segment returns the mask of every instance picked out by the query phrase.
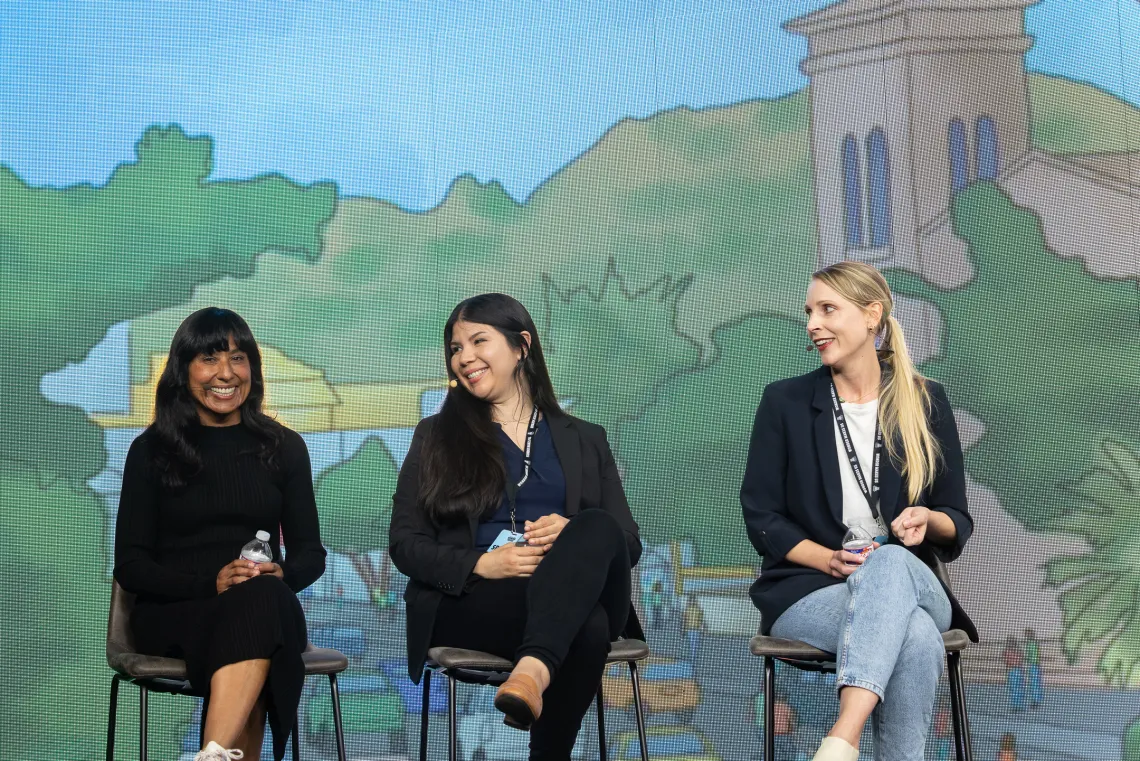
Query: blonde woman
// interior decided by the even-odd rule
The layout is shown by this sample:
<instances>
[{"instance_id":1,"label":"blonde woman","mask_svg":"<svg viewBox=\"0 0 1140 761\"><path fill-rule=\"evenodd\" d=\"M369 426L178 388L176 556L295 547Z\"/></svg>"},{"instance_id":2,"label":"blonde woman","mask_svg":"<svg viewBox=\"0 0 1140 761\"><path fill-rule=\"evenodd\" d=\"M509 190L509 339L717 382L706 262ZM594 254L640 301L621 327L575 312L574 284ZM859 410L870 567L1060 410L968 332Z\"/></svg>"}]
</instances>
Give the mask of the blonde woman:
<instances>
[{"instance_id":1,"label":"blonde woman","mask_svg":"<svg viewBox=\"0 0 1140 761\"><path fill-rule=\"evenodd\" d=\"M843 262L815 272L806 297L807 331L823 366L814 372L768 385L757 412L740 499L750 540L763 559L761 577L752 585L751 596L762 615L762 633L805 642L836 655L839 716L814 757L816 761L855 761L864 724L872 718L875 758L881 761L921 760L944 658L941 634L952 627L966 630L976 642L976 628L928 566L935 555L947 562L958 557L973 528L967 507L962 453L951 407L941 385L920 375L911 362L900 323L892 316L893 297L881 273L864 263ZM843 550L845 532L859 524L876 539L869 550L859 554Z\"/></svg>"}]
</instances>

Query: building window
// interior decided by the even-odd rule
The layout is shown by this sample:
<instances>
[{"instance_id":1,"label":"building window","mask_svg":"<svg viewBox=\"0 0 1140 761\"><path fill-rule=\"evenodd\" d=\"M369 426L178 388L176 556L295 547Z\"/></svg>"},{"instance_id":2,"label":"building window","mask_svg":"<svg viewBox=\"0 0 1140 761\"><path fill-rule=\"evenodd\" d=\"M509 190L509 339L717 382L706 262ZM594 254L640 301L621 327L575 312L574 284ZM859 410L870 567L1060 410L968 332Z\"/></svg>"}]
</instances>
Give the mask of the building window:
<instances>
[{"instance_id":1,"label":"building window","mask_svg":"<svg viewBox=\"0 0 1140 761\"><path fill-rule=\"evenodd\" d=\"M892 236L890 177L888 147L882 128L874 128L867 139L867 149L870 231L870 241L872 246L877 247L890 245Z\"/></svg>"},{"instance_id":2,"label":"building window","mask_svg":"<svg viewBox=\"0 0 1140 761\"><path fill-rule=\"evenodd\" d=\"M844 179L843 186L844 196L843 200L845 213L845 237L848 248L864 246L863 219L862 179L858 142L852 134L843 139L842 155Z\"/></svg>"},{"instance_id":3,"label":"building window","mask_svg":"<svg viewBox=\"0 0 1140 761\"><path fill-rule=\"evenodd\" d=\"M992 118L984 116L978 119L976 125L977 168L979 180L995 180L1000 172L1000 156L998 135L996 125Z\"/></svg>"},{"instance_id":4,"label":"building window","mask_svg":"<svg viewBox=\"0 0 1140 761\"><path fill-rule=\"evenodd\" d=\"M963 190L969 185L969 159L965 124L959 119L953 119L949 126L949 151L951 188L954 193Z\"/></svg>"}]
</instances>

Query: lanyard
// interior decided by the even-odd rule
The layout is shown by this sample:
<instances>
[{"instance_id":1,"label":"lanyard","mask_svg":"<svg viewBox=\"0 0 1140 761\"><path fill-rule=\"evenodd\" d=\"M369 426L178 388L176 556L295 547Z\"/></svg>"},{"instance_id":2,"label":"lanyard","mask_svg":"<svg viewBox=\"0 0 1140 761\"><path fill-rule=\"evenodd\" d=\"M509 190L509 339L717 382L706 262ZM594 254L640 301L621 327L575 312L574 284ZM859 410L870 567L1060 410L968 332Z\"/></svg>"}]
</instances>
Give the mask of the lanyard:
<instances>
[{"instance_id":1,"label":"lanyard","mask_svg":"<svg viewBox=\"0 0 1140 761\"><path fill-rule=\"evenodd\" d=\"M864 475L856 453L834 383L830 387L834 417L840 432L843 445L856 480L876 519L881 523L882 519L878 504L880 488L880 469L881 453L883 445L881 428L876 421L875 436L872 463L872 479L869 486Z\"/></svg>"},{"instance_id":2,"label":"lanyard","mask_svg":"<svg viewBox=\"0 0 1140 761\"><path fill-rule=\"evenodd\" d=\"M506 485L506 491L510 509L511 531L516 534L516 501L518 492L528 479L531 467L533 438L536 432L539 412L537 405L535 405L528 425L523 452L523 473L521 479L516 483L508 481Z\"/></svg>"}]
</instances>

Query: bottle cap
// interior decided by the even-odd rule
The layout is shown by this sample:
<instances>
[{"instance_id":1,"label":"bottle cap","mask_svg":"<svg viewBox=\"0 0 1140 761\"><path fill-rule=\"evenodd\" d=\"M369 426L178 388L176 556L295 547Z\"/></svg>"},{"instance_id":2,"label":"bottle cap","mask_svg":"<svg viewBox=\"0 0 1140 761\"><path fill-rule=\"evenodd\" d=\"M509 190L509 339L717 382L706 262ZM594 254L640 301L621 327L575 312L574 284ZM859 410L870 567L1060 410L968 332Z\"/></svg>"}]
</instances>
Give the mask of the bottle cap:
<instances>
[{"instance_id":1,"label":"bottle cap","mask_svg":"<svg viewBox=\"0 0 1140 761\"><path fill-rule=\"evenodd\" d=\"M267 543L271 537L268 531L260 530L255 533L256 538Z\"/></svg>"}]
</instances>

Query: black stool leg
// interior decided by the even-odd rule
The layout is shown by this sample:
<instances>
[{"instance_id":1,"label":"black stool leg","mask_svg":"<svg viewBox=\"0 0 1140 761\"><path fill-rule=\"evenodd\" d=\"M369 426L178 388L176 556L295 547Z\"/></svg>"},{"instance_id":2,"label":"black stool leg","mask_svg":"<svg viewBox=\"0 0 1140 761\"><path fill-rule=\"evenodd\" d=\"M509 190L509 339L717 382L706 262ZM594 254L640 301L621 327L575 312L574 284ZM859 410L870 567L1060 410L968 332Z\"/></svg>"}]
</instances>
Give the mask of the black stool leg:
<instances>
[{"instance_id":1,"label":"black stool leg","mask_svg":"<svg viewBox=\"0 0 1140 761\"><path fill-rule=\"evenodd\" d=\"M299 734L300 718L298 716L293 727L291 735L292 737L293 761L300 761L301 757L300 750L300 743Z\"/></svg>"},{"instance_id":2,"label":"black stool leg","mask_svg":"<svg viewBox=\"0 0 1140 761\"><path fill-rule=\"evenodd\" d=\"M607 761L606 736L604 717L604 709L602 688L600 682L596 697L596 706L598 727L599 745L599 761Z\"/></svg>"},{"instance_id":3,"label":"black stool leg","mask_svg":"<svg viewBox=\"0 0 1140 761\"><path fill-rule=\"evenodd\" d=\"M112 677L110 694L108 718L108 726L106 750L106 761L114 761L115 732L117 715L117 704L120 676L116 674Z\"/></svg>"},{"instance_id":4,"label":"black stool leg","mask_svg":"<svg viewBox=\"0 0 1140 761\"><path fill-rule=\"evenodd\" d=\"M961 654L956 652L947 653L952 718L955 737L955 747L957 761L972 761L972 744L970 734L966 702L965 688L961 666Z\"/></svg>"},{"instance_id":5,"label":"black stool leg","mask_svg":"<svg viewBox=\"0 0 1140 761\"><path fill-rule=\"evenodd\" d=\"M146 687L140 685L140 711L139 716L140 746L140 761L147 761L148 709L148 691Z\"/></svg>"},{"instance_id":6,"label":"black stool leg","mask_svg":"<svg viewBox=\"0 0 1140 761\"><path fill-rule=\"evenodd\" d=\"M950 652L947 654L948 670L948 689L951 706L951 715L955 748L955 761L965 761L965 752L964 748L957 685L958 673L956 667L958 653Z\"/></svg>"},{"instance_id":7,"label":"black stool leg","mask_svg":"<svg viewBox=\"0 0 1140 761\"><path fill-rule=\"evenodd\" d=\"M449 723L449 746L448 750L449 756L449 761L458 761L457 744L457 693L456 680L449 673L448 678L448 701Z\"/></svg>"},{"instance_id":8,"label":"black stool leg","mask_svg":"<svg viewBox=\"0 0 1140 761\"><path fill-rule=\"evenodd\" d=\"M642 761L649 761L647 745L647 735L640 688L640 682L635 661L629 661L629 665L634 702L636 723L639 738Z\"/></svg>"},{"instance_id":9,"label":"black stool leg","mask_svg":"<svg viewBox=\"0 0 1140 761\"><path fill-rule=\"evenodd\" d=\"M764 657L764 725L763 740L764 744L763 753L763 761L775 761L774 723L775 719L775 659L771 657Z\"/></svg>"},{"instance_id":10,"label":"black stool leg","mask_svg":"<svg viewBox=\"0 0 1140 761\"><path fill-rule=\"evenodd\" d=\"M329 674L335 732L337 747L337 753L338 761L346 761L346 750L339 696L339 691L336 674Z\"/></svg>"},{"instance_id":11,"label":"black stool leg","mask_svg":"<svg viewBox=\"0 0 1140 761\"><path fill-rule=\"evenodd\" d=\"M199 747L200 749L205 747L205 729L208 707L208 698L203 698L200 718L199 735Z\"/></svg>"},{"instance_id":12,"label":"black stool leg","mask_svg":"<svg viewBox=\"0 0 1140 761\"><path fill-rule=\"evenodd\" d=\"M423 685L423 691L421 711L420 740L420 761L427 761L428 730L429 724L430 696L430 687L432 672L430 669L425 669L422 677Z\"/></svg>"}]
</instances>

